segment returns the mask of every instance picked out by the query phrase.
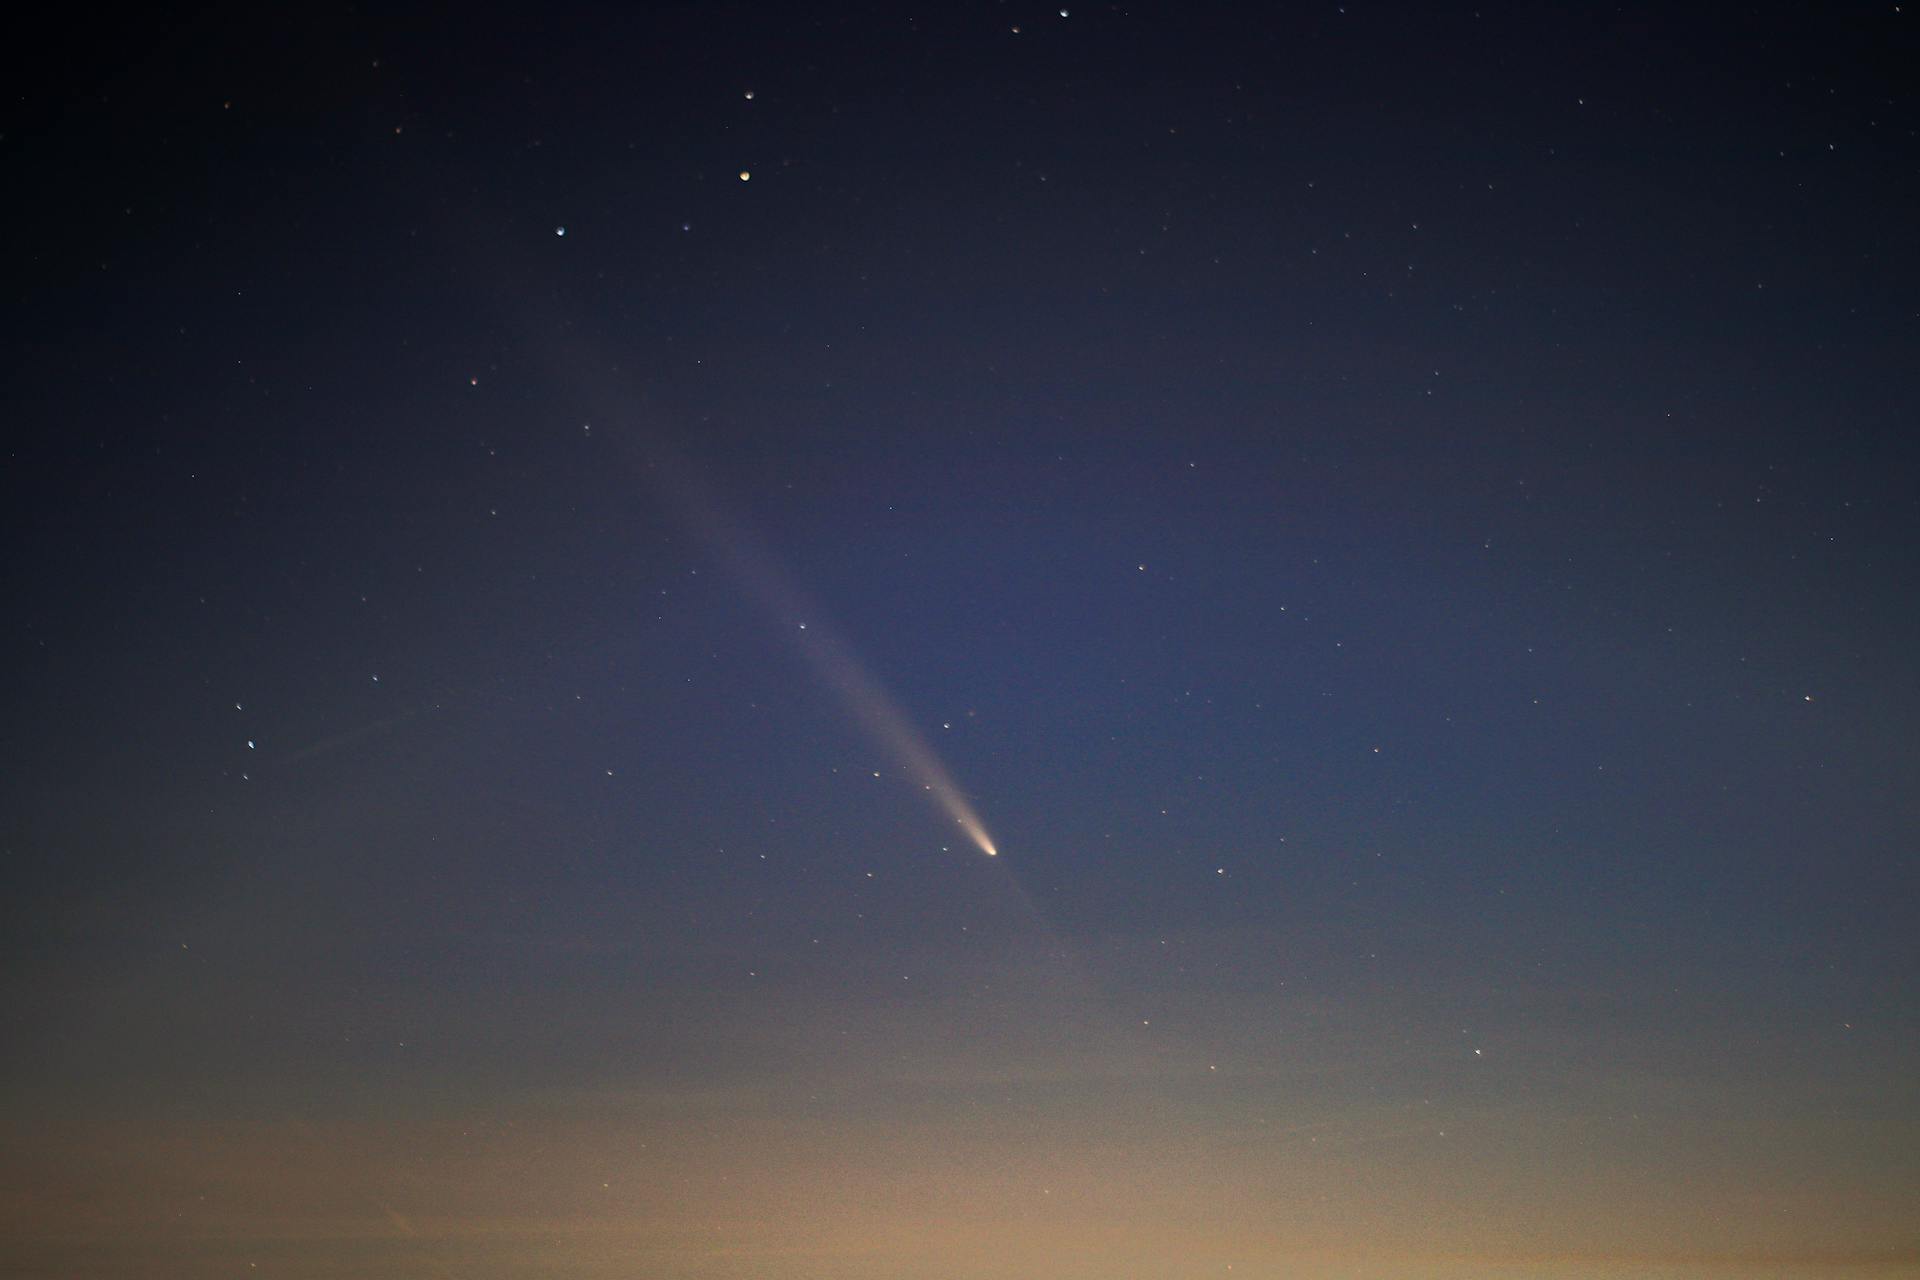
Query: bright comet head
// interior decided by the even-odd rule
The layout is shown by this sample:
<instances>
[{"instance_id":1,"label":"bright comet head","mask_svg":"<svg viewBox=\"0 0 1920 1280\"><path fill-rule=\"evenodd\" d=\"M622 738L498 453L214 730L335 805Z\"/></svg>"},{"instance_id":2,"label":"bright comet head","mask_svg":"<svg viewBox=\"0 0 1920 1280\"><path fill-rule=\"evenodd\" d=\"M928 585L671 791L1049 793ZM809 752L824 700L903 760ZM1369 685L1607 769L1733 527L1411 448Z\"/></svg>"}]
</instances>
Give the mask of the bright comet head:
<instances>
[{"instance_id":1,"label":"bright comet head","mask_svg":"<svg viewBox=\"0 0 1920 1280\"><path fill-rule=\"evenodd\" d=\"M956 823L961 826L970 840L988 857L998 857L997 847L981 823L955 789L949 783L941 800L952 812Z\"/></svg>"}]
</instances>

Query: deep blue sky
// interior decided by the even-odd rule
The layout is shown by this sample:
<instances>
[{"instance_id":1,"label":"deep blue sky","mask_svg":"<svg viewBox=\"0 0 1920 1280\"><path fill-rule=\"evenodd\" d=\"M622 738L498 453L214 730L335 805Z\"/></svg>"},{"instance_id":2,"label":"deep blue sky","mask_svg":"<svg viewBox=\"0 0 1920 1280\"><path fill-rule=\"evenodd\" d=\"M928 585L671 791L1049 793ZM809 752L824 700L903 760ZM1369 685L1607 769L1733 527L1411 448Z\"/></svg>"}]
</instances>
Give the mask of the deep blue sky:
<instances>
[{"instance_id":1,"label":"deep blue sky","mask_svg":"<svg viewBox=\"0 0 1920 1280\"><path fill-rule=\"evenodd\" d=\"M744 7L275 13L68 29L9 54L6 513L9 614L0 785L5 860L0 1275L834 1276L1515 1274L1915 1273L1917 606L1914 33L1897 7L1562 11L1355 4L1243 8L980 5L764 12ZM997 860L969 846L842 676L880 688L992 832Z\"/></svg>"}]
</instances>

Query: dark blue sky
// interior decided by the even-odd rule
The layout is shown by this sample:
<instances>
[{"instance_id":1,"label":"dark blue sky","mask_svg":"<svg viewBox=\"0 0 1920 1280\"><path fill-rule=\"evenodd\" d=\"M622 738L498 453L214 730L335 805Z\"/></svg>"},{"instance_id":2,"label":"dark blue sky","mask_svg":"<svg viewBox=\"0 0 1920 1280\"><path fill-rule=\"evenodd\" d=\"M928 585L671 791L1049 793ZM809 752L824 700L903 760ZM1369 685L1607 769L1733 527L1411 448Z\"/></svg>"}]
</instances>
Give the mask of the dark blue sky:
<instances>
[{"instance_id":1,"label":"dark blue sky","mask_svg":"<svg viewBox=\"0 0 1920 1280\"><path fill-rule=\"evenodd\" d=\"M1550 12L1489 6L1041 7L734 7L249 14L66 31L10 54L6 525L11 618L0 763L6 974L0 1274L818 1277L1488 1275L1911 1274L1915 1252L1917 607L1914 31L1898 8ZM992 835L989 860L953 824L960 804Z\"/></svg>"}]
</instances>

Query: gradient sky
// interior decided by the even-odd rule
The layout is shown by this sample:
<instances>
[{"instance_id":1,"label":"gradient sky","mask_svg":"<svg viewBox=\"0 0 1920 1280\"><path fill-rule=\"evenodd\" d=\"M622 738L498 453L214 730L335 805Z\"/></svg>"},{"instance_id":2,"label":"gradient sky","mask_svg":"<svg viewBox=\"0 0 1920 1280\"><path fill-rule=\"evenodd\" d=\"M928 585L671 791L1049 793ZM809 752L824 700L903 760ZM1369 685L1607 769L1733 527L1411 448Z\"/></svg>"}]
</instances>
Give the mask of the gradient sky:
<instances>
[{"instance_id":1,"label":"gradient sky","mask_svg":"<svg viewBox=\"0 0 1920 1280\"><path fill-rule=\"evenodd\" d=\"M1920 1276L1920 504L1918 15L1896 6L1092 6L1031 4L250 11L113 25L78 12L6 51L5 661L0 663L0 1277L888 1280Z\"/></svg>"}]
</instances>

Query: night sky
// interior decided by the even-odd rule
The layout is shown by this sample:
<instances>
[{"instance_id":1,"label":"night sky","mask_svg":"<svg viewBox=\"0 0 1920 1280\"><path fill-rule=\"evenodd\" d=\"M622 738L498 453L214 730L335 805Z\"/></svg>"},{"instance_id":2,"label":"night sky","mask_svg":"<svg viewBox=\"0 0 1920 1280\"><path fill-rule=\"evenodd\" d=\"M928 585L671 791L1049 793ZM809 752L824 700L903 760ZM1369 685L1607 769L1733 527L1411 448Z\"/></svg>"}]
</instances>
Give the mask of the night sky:
<instances>
[{"instance_id":1,"label":"night sky","mask_svg":"<svg viewBox=\"0 0 1920 1280\"><path fill-rule=\"evenodd\" d=\"M1920 1277L1920 80L1914 6L1110 5L1063 8L1024 4L254 9L182 19L51 9L5 50L4 654L0 701L0 1277L762 1280Z\"/></svg>"}]
</instances>

